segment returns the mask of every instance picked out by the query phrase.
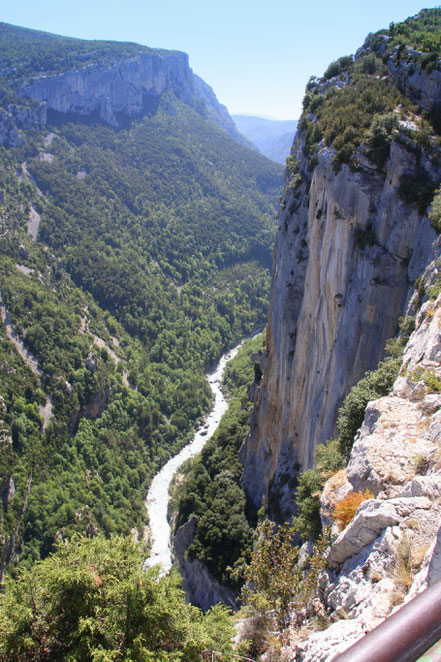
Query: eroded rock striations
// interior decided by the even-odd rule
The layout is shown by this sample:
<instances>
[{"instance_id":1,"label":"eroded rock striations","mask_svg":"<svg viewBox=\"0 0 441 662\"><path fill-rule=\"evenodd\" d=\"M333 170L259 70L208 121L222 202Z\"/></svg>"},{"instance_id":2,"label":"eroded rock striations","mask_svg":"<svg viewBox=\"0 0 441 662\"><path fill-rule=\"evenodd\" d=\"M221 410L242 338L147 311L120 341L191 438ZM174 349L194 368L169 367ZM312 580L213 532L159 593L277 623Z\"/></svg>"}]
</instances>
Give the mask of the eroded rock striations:
<instances>
[{"instance_id":1,"label":"eroded rock striations","mask_svg":"<svg viewBox=\"0 0 441 662\"><path fill-rule=\"evenodd\" d=\"M0 145L11 147L21 144L19 129L44 126L48 117L58 119L81 117L101 122L116 128L124 126L130 121L155 112L160 98L166 92L171 92L180 100L193 108L204 117L213 121L238 142L249 146L249 142L238 131L225 106L219 103L212 88L193 72L189 65L188 55L182 52L161 50L144 52L140 50L136 56L117 59L110 64L91 64L79 69L67 71L58 74L35 77L18 88L18 95L32 105L10 104L6 110L0 110Z\"/></svg>"},{"instance_id":2,"label":"eroded rock striations","mask_svg":"<svg viewBox=\"0 0 441 662\"><path fill-rule=\"evenodd\" d=\"M319 144L315 163L311 164L305 145L306 133L299 129L294 142L291 159L296 165L294 173L288 170L275 246L273 279L268 331L266 367L256 395L250 433L240 453L244 466L243 484L254 505L258 508L264 498L276 503L283 517L293 512L292 478L298 470L312 467L315 446L334 437L338 409L345 395L367 370L375 368L383 355L385 341L396 333L398 317L403 313L416 279L438 252L437 236L425 214L401 192L403 176L417 179L422 171L428 173L435 184L441 180L441 169L433 150L417 147L409 134L409 122L400 120L394 132L389 156L383 168L378 168L370 160L363 144L354 152L355 165L336 167L333 148L326 145L324 140ZM340 76L335 85L345 84L345 78ZM327 80L324 89L333 83Z\"/></svg>"},{"instance_id":3,"label":"eroded rock striations","mask_svg":"<svg viewBox=\"0 0 441 662\"><path fill-rule=\"evenodd\" d=\"M390 395L368 404L363 425L357 435L347 468L329 480L321 497L323 522L329 524L328 514L345 493L370 489L374 496L361 504L354 517L342 531L333 525L336 538L327 554L328 568L320 577L320 593L322 604L331 624L321 633L311 633L306 637L293 629L291 633L290 658L298 662L323 662L331 660L383 620L400 604L409 600L426 587L441 579L441 468L440 453L441 431L441 393L438 389L441 375L441 296L435 301L424 304L417 316L416 327L405 350L400 374Z\"/></svg>"}]
</instances>

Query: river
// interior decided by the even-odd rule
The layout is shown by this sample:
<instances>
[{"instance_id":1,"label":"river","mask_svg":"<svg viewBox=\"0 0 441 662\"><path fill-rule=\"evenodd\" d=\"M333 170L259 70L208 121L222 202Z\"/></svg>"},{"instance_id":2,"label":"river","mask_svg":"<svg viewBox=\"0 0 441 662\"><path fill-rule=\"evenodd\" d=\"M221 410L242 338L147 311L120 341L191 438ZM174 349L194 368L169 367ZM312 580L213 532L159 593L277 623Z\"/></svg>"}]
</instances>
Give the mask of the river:
<instances>
[{"instance_id":1,"label":"river","mask_svg":"<svg viewBox=\"0 0 441 662\"><path fill-rule=\"evenodd\" d=\"M146 503L149 518L152 543L151 555L145 562L146 568L159 563L162 567L162 573L166 574L171 569L172 561L170 543L170 527L167 516L169 497L169 487L174 475L183 462L199 453L217 429L220 420L228 407L227 401L221 390L222 377L227 363L236 355L243 343L240 344L223 355L220 359L215 370L207 375L207 379L215 398L213 408L195 434L192 441L188 444L176 455L170 459L153 479L147 496Z\"/></svg>"}]
</instances>

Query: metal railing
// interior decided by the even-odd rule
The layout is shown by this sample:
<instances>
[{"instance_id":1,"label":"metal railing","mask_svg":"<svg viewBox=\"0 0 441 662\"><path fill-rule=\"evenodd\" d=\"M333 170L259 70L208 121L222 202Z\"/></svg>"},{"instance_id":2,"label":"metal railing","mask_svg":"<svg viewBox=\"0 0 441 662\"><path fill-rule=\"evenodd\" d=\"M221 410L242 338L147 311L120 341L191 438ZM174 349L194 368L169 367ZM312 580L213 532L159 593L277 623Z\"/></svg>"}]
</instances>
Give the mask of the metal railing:
<instances>
[{"instance_id":1,"label":"metal railing","mask_svg":"<svg viewBox=\"0 0 441 662\"><path fill-rule=\"evenodd\" d=\"M334 658L331 662L414 662L441 639L441 580L428 588L409 602L354 644L347 650Z\"/></svg>"}]
</instances>

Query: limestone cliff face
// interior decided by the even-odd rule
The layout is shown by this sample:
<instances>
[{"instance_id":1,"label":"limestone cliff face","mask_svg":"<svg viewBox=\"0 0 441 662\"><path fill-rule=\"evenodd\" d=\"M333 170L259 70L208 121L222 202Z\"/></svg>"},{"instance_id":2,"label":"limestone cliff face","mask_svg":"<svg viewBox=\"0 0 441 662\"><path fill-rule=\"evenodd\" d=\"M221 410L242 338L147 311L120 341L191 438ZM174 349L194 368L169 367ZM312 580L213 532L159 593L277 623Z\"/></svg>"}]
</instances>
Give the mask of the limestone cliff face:
<instances>
[{"instance_id":1,"label":"limestone cliff face","mask_svg":"<svg viewBox=\"0 0 441 662\"><path fill-rule=\"evenodd\" d=\"M196 529L197 517L193 516L183 525L179 527L173 539L173 552L174 560L178 562L184 590L188 601L206 611L216 604L220 602L232 608L236 607L237 594L230 589L222 585L213 577L209 573L207 567L202 564L198 559L193 559L189 558L187 551L194 538Z\"/></svg>"},{"instance_id":2,"label":"limestone cliff face","mask_svg":"<svg viewBox=\"0 0 441 662\"><path fill-rule=\"evenodd\" d=\"M295 187L288 176L275 246L273 282L268 332L266 365L261 383L257 390L250 434L240 452L244 466L243 483L254 504L259 506L263 497L275 493L283 514L292 511L293 490L287 481L298 469L312 467L314 447L334 436L337 411L348 391L368 369L373 369L382 357L385 341L396 333L398 317L403 313L413 283L433 257L436 236L427 218L401 199L398 191L401 174L414 174L422 165L437 183L441 177L440 166L423 155L418 161L401 126L396 133L384 171L379 171L368 161L362 146L357 152L358 170L354 172L345 164L337 173L332 162L333 151L322 143L318 153L318 163L311 172L304 156L302 132L297 134L292 153L299 163Z\"/></svg>"},{"instance_id":3,"label":"limestone cliff face","mask_svg":"<svg viewBox=\"0 0 441 662\"><path fill-rule=\"evenodd\" d=\"M240 136L226 108L219 103L212 89L201 79L195 75L189 65L187 54L179 52L140 52L137 56L117 61L108 66L93 65L74 71L67 71L58 75L39 77L21 87L19 93L22 97L34 99L43 102L49 114L61 116L69 114L95 118L111 126L118 127L147 113L154 113L161 95L167 91L171 91L179 99L194 108L204 116L214 121L230 134L238 142L245 143L246 139Z\"/></svg>"},{"instance_id":4,"label":"limestone cliff face","mask_svg":"<svg viewBox=\"0 0 441 662\"><path fill-rule=\"evenodd\" d=\"M333 521L329 516L339 501L348 493L369 489L374 497L363 502L348 525L342 531L333 523L334 540L327 555L328 568L320 576L320 603L317 610L327 614L331 625L321 633L290 631L289 659L298 662L325 662L332 659L383 620L400 604L407 601L441 578L441 471L440 454L441 432L441 394L439 388L441 373L441 296L435 301L428 301L423 305L416 318L416 328L405 349L401 371L390 395L368 404L363 424L356 437L348 466L328 481L321 498L323 520L326 525Z\"/></svg>"},{"instance_id":5,"label":"limestone cliff face","mask_svg":"<svg viewBox=\"0 0 441 662\"><path fill-rule=\"evenodd\" d=\"M20 134L20 130L25 130L31 128L39 128L45 125L47 118L46 105L43 103L36 103L29 106L22 106L14 104L9 104L6 109L0 110L0 146L11 147L16 147L22 144Z\"/></svg>"}]
</instances>

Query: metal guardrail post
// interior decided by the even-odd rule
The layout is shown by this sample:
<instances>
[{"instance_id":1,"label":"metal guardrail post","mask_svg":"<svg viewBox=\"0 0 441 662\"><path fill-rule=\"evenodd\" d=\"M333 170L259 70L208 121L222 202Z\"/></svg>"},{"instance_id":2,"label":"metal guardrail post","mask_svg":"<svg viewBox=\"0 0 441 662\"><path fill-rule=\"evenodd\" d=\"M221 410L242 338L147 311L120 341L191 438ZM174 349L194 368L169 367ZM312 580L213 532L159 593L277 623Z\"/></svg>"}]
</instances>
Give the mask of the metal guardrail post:
<instances>
[{"instance_id":1,"label":"metal guardrail post","mask_svg":"<svg viewBox=\"0 0 441 662\"><path fill-rule=\"evenodd\" d=\"M367 634L347 650L334 658L331 662L414 662L441 638L441 580L425 590Z\"/></svg>"}]
</instances>

